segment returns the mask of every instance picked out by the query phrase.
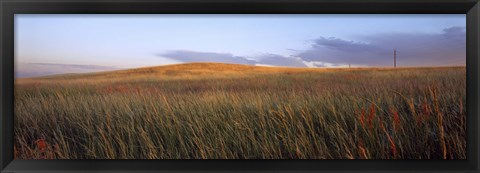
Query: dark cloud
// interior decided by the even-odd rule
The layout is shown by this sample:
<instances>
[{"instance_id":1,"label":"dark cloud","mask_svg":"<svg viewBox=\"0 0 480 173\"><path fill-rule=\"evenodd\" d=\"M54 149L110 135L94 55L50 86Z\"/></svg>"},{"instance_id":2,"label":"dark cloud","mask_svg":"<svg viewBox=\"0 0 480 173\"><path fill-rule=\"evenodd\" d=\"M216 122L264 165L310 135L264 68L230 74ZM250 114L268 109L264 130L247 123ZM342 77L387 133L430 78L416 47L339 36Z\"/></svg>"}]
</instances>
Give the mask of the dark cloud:
<instances>
[{"instance_id":1,"label":"dark cloud","mask_svg":"<svg viewBox=\"0 0 480 173\"><path fill-rule=\"evenodd\" d=\"M465 27L461 27L457 26L458 27L453 27L447 28L443 30L445 37L450 38L461 38L465 37Z\"/></svg>"},{"instance_id":2,"label":"dark cloud","mask_svg":"<svg viewBox=\"0 0 480 173\"><path fill-rule=\"evenodd\" d=\"M214 62L223 63L244 64L248 64L252 65L256 63L256 61L247 59L246 57L239 56L235 56L231 54L227 53L223 53L203 52L199 52L183 50L177 50L173 51L170 51L166 53L160 54L158 55L160 56L184 62Z\"/></svg>"},{"instance_id":3,"label":"dark cloud","mask_svg":"<svg viewBox=\"0 0 480 173\"><path fill-rule=\"evenodd\" d=\"M444 29L441 33L435 34L422 34L394 33L370 35L361 37L364 42L359 42L330 37L330 38L321 37L312 43L311 48L296 55L300 57L305 61L309 61L322 62L336 64L350 64L373 66L390 66L393 62L393 50L397 48L397 64L403 66L438 66L465 65L466 61L466 35L464 27L452 27Z\"/></svg>"},{"instance_id":4,"label":"dark cloud","mask_svg":"<svg viewBox=\"0 0 480 173\"><path fill-rule=\"evenodd\" d=\"M358 52L366 52L370 51L375 50L375 46L365 43L350 41L339 39L340 38L331 37L329 38L321 37L313 41L316 43L311 46L314 48L324 48L337 50L341 51Z\"/></svg>"}]
</instances>

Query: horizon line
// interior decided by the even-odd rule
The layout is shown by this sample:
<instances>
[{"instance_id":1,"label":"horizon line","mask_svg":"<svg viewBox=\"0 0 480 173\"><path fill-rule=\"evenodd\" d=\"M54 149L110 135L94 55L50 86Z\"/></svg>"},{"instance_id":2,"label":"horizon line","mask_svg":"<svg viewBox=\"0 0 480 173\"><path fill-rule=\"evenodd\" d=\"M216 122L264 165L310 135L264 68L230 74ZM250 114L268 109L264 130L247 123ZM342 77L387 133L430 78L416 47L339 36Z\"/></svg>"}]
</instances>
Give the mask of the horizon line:
<instances>
[{"instance_id":1,"label":"horizon line","mask_svg":"<svg viewBox=\"0 0 480 173\"><path fill-rule=\"evenodd\" d=\"M302 69L370 69L368 68L375 69L397 69L420 68L466 68L466 65L454 65L450 66L446 65L438 66L398 66L398 64L395 68L392 64L392 66L349 66L348 65L344 66L320 67L301 67L281 66L248 64L223 63L221 62L187 62L183 63L169 64L161 65L147 66L128 68L121 68L109 70L100 71L82 72L58 73L46 75L39 76L25 77L18 77L14 73L14 79L30 79L47 77L51 77L61 75L68 75L83 74L112 72L129 70L138 69L151 68L162 67L182 65L195 64L216 64L233 65L248 66L264 68L279 68ZM64 65L77 65L75 64L61 64ZM37 63L27 63L30 64L39 64ZM52 64L50 63L42 63L45 64ZM112 65L107 67L113 67ZM88 66L90 65L85 65Z\"/></svg>"}]
</instances>

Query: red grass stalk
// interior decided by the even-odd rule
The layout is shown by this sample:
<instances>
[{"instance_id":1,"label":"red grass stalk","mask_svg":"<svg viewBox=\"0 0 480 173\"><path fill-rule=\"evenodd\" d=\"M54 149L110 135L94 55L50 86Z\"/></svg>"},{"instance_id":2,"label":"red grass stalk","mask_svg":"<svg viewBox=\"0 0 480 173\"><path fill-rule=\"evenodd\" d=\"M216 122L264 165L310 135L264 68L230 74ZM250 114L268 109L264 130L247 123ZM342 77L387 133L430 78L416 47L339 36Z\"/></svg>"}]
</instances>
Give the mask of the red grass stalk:
<instances>
[{"instance_id":1,"label":"red grass stalk","mask_svg":"<svg viewBox=\"0 0 480 173\"><path fill-rule=\"evenodd\" d=\"M390 145L390 147L393 158L396 158L397 156L397 148L395 143L391 137L391 136L387 134L387 137L389 141Z\"/></svg>"},{"instance_id":2,"label":"red grass stalk","mask_svg":"<svg viewBox=\"0 0 480 173\"><path fill-rule=\"evenodd\" d=\"M423 116L422 118L423 114L416 114L415 117L416 125L419 126L423 121Z\"/></svg>"},{"instance_id":3,"label":"red grass stalk","mask_svg":"<svg viewBox=\"0 0 480 173\"><path fill-rule=\"evenodd\" d=\"M417 114L416 118L416 122L418 126L421 122L422 123L430 117L432 112L430 107L425 97L423 104L422 102L421 107L421 114Z\"/></svg>"},{"instance_id":4,"label":"red grass stalk","mask_svg":"<svg viewBox=\"0 0 480 173\"><path fill-rule=\"evenodd\" d=\"M368 122L370 130L373 130L373 120L375 117L375 107L373 103L372 103L370 107L369 117L368 118Z\"/></svg>"},{"instance_id":5,"label":"red grass stalk","mask_svg":"<svg viewBox=\"0 0 480 173\"><path fill-rule=\"evenodd\" d=\"M383 124L383 123L380 122L381 129L383 130L387 137L390 145L391 155L392 153L393 158L396 158L397 154L397 150L396 145L394 141L388 132Z\"/></svg>"},{"instance_id":6,"label":"red grass stalk","mask_svg":"<svg viewBox=\"0 0 480 173\"><path fill-rule=\"evenodd\" d=\"M48 146L45 140L43 139L39 139L36 141L37 149L40 151L41 159L46 159L46 154L47 146Z\"/></svg>"},{"instance_id":7,"label":"red grass stalk","mask_svg":"<svg viewBox=\"0 0 480 173\"><path fill-rule=\"evenodd\" d=\"M365 122L366 110L364 109L362 109L362 112L360 117L359 120L362 126L362 128L366 129L365 128Z\"/></svg>"},{"instance_id":8,"label":"red grass stalk","mask_svg":"<svg viewBox=\"0 0 480 173\"><path fill-rule=\"evenodd\" d=\"M400 119L397 111L392 108L391 111L393 118L393 127L395 131L396 131L399 126L400 128Z\"/></svg>"},{"instance_id":9,"label":"red grass stalk","mask_svg":"<svg viewBox=\"0 0 480 173\"><path fill-rule=\"evenodd\" d=\"M42 152L44 152L46 150L47 146L47 145L44 139L38 139L36 142L37 148Z\"/></svg>"},{"instance_id":10,"label":"red grass stalk","mask_svg":"<svg viewBox=\"0 0 480 173\"><path fill-rule=\"evenodd\" d=\"M423 113L427 119L430 117L431 113L431 109L426 99L425 98L423 105L422 104L423 112Z\"/></svg>"},{"instance_id":11,"label":"red grass stalk","mask_svg":"<svg viewBox=\"0 0 480 173\"><path fill-rule=\"evenodd\" d=\"M368 157L366 153L365 146L363 141L360 137L359 139L358 144L359 151L359 155L361 155L364 159L368 159Z\"/></svg>"}]
</instances>

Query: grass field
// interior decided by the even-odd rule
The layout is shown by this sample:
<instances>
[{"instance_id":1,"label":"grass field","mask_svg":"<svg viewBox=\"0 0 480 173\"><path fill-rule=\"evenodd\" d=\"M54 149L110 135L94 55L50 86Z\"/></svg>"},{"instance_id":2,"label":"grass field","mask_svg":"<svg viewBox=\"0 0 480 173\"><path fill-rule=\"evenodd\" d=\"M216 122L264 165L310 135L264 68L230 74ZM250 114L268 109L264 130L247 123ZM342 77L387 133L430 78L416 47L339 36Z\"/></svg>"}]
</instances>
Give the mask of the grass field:
<instances>
[{"instance_id":1,"label":"grass field","mask_svg":"<svg viewBox=\"0 0 480 173\"><path fill-rule=\"evenodd\" d=\"M15 81L15 149L14 154L17 159L466 159L466 67L410 68L379 68L323 69L277 68L211 63L194 63L99 73L62 75L39 78L19 79Z\"/></svg>"}]
</instances>

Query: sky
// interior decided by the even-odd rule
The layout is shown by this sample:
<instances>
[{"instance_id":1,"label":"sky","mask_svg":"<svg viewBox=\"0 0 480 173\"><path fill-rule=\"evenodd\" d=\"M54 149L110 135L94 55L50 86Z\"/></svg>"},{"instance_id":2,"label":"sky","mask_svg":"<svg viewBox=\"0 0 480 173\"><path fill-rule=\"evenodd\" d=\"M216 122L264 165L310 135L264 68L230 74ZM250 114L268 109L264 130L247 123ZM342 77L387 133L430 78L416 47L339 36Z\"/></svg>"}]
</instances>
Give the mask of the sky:
<instances>
[{"instance_id":1,"label":"sky","mask_svg":"<svg viewBox=\"0 0 480 173\"><path fill-rule=\"evenodd\" d=\"M302 67L309 68L345 67L349 64L354 67L387 67L393 65L393 50L397 49L397 67L466 66L466 18L465 14L312 14L273 14L269 15L249 14L214 15L160 14L153 15L111 14L15 14L15 74L17 78L69 73L79 73L103 71L194 62L213 62L268 66Z\"/></svg>"}]
</instances>

